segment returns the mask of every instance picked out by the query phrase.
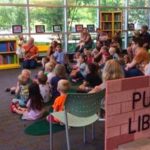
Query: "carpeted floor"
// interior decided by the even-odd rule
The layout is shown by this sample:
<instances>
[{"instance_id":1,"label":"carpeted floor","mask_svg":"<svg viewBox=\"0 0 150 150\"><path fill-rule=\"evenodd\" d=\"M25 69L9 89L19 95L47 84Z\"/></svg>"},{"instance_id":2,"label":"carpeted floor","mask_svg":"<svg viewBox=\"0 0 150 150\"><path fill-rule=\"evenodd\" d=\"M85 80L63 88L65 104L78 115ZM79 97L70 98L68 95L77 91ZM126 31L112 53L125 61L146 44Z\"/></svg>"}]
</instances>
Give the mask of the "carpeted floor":
<instances>
[{"instance_id":1,"label":"carpeted floor","mask_svg":"<svg viewBox=\"0 0 150 150\"><path fill-rule=\"evenodd\" d=\"M12 69L14 70L6 70L0 71L0 150L49 150L49 137L48 135L40 136L31 136L24 133L24 129L29 125L33 123L33 121L24 121L20 120L20 117L15 114L12 114L9 109L10 100L14 97L8 93L4 92L7 87L10 87L16 83L17 77L21 70L17 69ZM69 134L70 132L71 146L72 150L103 150L104 148L104 124L99 122L98 121L95 125L96 129L96 138L93 142L91 139L91 127L87 127L87 136L88 140L87 144L84 145L82 141L82 129L80 128L71 128ZM62 132L55 133L54 136L54 150L66 150L65 131L60 131ZM37 69L31 72L33 72L33 76L37 73Z\"/></svg>"}]
</instances>

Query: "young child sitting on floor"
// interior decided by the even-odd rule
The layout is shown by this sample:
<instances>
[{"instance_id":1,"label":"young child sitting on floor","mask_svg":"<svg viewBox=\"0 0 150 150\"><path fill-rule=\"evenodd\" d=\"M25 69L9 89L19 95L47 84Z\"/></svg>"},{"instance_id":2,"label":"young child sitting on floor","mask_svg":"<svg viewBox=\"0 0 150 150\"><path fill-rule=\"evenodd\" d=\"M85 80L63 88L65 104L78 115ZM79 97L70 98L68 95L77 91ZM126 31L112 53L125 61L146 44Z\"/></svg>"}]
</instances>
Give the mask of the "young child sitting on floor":
<instances>
[{"instance_id":1,"label":"young child sitting on floor","mask_svg":"<svg viewBox=\"0 0 150 150\"><path fill-rule=\"evenodd\" d=\"M55 53L53 55L57 63L61 64L65 64L66 55L63 51L62 49L62 45L60 43L58 44L57 44Z\"/></svg>"},{"instance_id":2,"label":"young child sitting on floor","mask_svg":"<svg viewBox=\"0 0 150 150\"><path fill-rule=\"evenodd\" d=\"M26 81L30 84L32 83L31 74L30 70L26 69L23 69L21 73L21 74ZM17 85L10 88L8 88L7 87L6 92L11 92L11 94L16 94L19 83L17 81Z\"/></svg>"},{"instance_id":3,"label":"young child sitting on floor","mask_svg":"<svg viewBox=\"0 0 150 150\"><path fill-rule=\"evenodd\" d=\"M78 91L79 92L88 92L96 86L102 83L102 81L98 73L98 65L94 63L90 63L92 64L88 64L88 73L82 85L79 86Z\"/></svg>"},{"instance_id":4,"label":"young child sitting on floor","mask_svg":"<svg viewBox=\"0 0 150 150\"><path fill-rule=\"evenodd\" d=\"M50 83L52 78L55 76L54 72L55 64L53 62L49 62L47 63L46 63L45 67L45 71L47 75L47 79L48 77L47 82Z\"/></svg>"},{"instance_id":5,"label":"young child sitting on floor","mask_svg":"<svg viewBox=\"0 0 150 150\"><path fill-rule=\"evenodd\" d=\"M68 80L61 79L63 80L59 80L57 90L59 91L60 95L60 96L56 98L54 103L52 107L53 107L53 111L56 112L63 111L64 109L64 104L66 99L67 93L70 88L70 84ZM47 120L52 122L53 123L59 123L59 120L58 119L53 117L50 115L48 117L47 115Z\"/></svg>"},{"instance_id":6,"label":"young child sitting on floor","mask_svg":"<svg viewBox=\"0 0 150 150\"><path fill-rule=\"evenodd\" d=\"M33 82L29 80L28 76L24 76L24 72L22 75L21 73L18 77L18 81L15 93L16 93L16 98L13 99L11 105L11 110L13 113L13 108L14 108L16 104L23 107L26 106L27 98L28 100L29 93L28 89L30 85L30 84ZM27 71L26 69L25 71Z\"/></svg>"},{"instance_id":7,"label":"young child sitting on floor","mask_svg":"<svg viewBox=\"0 0 150 150\"><path fill-rule=\"evenodd\" d=\"M32 83L29 87L29 94L28 101L26 105L26 108L24 108L17 106L19 107L14 108L14 112L16 112L18 114L22 115L22 119L31 120L35 120L41 117L42 117L43 113L43 105L42 103L43 99L40 93L39 85L36 83Z\"/></svg>"},{"instance_id":8,"label":"young child sitting on floor","mask_svg":"<svg viewBox=\"0 0 150 150\"><path fill-rule=\"evenodd\" d=\"M79 64L77 65L80 65L75 68L74 67L70 75L70 77L71 77L73 82L76 82L82 80L86 77L87 74L86 69L87 64L86 63L87 60L85 59L88 58L84 55L82 53L79 57Z\"/></svg>"},{"instance_id":9,"label":"young child sitting on floor","mask_svg":"<svg viewBox=\"0 0 150 150\"><path fill-rule=\"evenodd\" d=\"M41 95L43 99L44 104L45 103L49 102L51 97L51 93L49 85L47 81L47 76L43 73L45 72L41 71L38 73L38 82L40 90Z\"/></svg>"}]
</instances>

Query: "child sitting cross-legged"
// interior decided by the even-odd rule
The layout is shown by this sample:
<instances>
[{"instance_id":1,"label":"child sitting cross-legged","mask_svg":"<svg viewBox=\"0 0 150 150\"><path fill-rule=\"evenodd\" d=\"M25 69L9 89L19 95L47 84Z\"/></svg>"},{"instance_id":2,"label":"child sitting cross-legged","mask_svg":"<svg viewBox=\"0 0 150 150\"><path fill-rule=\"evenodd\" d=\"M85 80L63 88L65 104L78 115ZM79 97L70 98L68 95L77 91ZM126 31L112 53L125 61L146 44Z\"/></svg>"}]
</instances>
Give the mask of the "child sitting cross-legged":
<instances>
[{"instance_id":1,"label":"child sitting cross-legged","mask_svg":"<svg viewBox=\"0 0 150 150\"><path fill-rule=\"evenodd\" d=\"M56 98L52 107L53 107L53 111L56 112L63 111L64 109L64 104L66 99L67 93L70 88L70 84L68 80L61 79L60 81L59 79L57 90L58 90L60 94L61 95ZM52 122L53 123L60 123L60 121L56 118L52 117L54 116L48 115L47 118L47 120Z\"/></svg>"},{"instance_id":2,"label":"child sitting cross-legged","mask_svg":"<svg viewBox=\"0 0 150 150\"><path fill-rule=\"evenodd\" d=\"M26 108L23 108L19 106L14 109L14 111L18 114L22 115L22 119L29 120L35 120L42 117L43 113L43 105L42 103L43 99L40 93L39 85L36 83L32 83L29 87L29 94L28 101L26 105Z\"/></svg>"}]
</instances>

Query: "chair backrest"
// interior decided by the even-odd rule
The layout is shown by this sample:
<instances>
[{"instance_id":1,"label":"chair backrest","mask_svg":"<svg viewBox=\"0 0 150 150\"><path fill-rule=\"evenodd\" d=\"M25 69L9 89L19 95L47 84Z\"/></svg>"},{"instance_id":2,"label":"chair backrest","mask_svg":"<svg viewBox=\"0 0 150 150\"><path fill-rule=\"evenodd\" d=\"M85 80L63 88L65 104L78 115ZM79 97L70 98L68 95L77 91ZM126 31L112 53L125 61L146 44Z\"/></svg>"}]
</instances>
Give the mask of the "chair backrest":
<instances>
[{"instance_id":1,"label":"chair backrest","mask_svg":"<svg viewBox=\"0 0 150 150\"><path fill-rule=\"evenodd\" d=\"M82 117L86 117L91 116L99 112L100 111L101 101L105 94L105 90L102 91L97 93L88 94L86 93L72 93L68 94L68 95L65 102L65 110L70 113L77 116Z\"/></svg>"}]
</instances>

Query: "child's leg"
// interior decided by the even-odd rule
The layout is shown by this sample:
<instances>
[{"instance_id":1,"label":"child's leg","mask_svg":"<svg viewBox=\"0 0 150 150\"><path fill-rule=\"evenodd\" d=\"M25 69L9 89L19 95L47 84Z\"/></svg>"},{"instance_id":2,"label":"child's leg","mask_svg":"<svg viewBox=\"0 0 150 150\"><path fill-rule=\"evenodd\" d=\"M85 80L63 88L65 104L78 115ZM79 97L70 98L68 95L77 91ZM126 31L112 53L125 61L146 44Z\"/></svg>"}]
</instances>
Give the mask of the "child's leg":
<instances>
[{"instance_id":1,"label":"child's leg","mask_svg":"<svg viewBox=\"0 0 150 150\"><path fill-rule=\"evenodd\" d=\"M16 113L21 115L26 111L22 110L18 109L19 108L14 108L14 112L16 112Z\"/></svg>"},{"instance_id":2,"label":"child's leg","mask_svg":"<svg viewBox=\"0 0 150 150\"><path fill-rule=\"evenodd\" d=\"M24 112L27 111L27 108L25 108L18 106L17 109Z\"/></svg>"}]
</instances>

